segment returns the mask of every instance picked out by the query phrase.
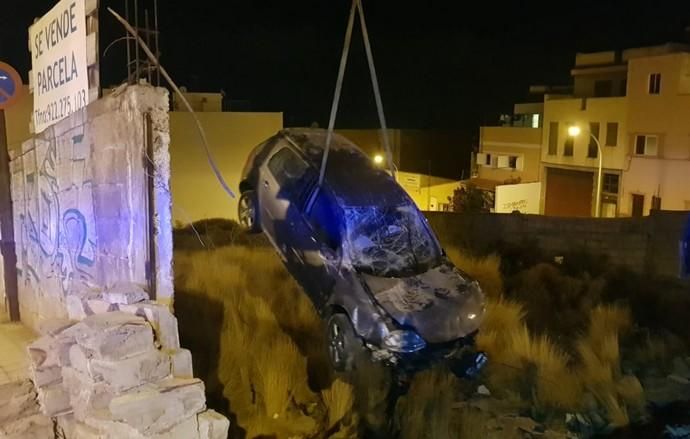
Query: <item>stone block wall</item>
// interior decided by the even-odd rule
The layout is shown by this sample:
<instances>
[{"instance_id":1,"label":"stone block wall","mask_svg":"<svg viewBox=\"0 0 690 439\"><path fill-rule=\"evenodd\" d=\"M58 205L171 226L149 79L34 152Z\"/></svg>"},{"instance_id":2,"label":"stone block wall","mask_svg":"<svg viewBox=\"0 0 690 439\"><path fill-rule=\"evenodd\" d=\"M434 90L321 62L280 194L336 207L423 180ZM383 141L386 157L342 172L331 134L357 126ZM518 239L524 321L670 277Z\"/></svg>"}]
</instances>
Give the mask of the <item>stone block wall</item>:
<instances>
[{"instance_id":1,"label":"stone block wall","mask_svg":"<svg viewBox=\"0 0 690 439\"><path fill-rule=\"evenodd\" d=\"M170 303L173 294L172 270L171 203L169 187L169 160L168 95L165 89L139 85L123 87L23 143L21 149L11 149L12 196L14 209L14 225L18 267L19 299L22 321L36 330L41 319L67 318L67 301L69 296L110 287L120 281L138 284L159 301ZM147 179L152 172L153 184ZM151 233L151 217L155 224Z\"/></svg>"},{"instance_id":2,"label":"stone block wall","mask_svg":"<svg viewBox=\"0 0 690 439\"><path fill-rule=\"evenodd\" d=\"M145 294L133 284L118 284L117 288L70 301L69 308L70 319L44 323L45 334L28 347L31 364L31 377L35 386L41 414L55 419L57 436L69 439L148 439L227 439L229 423L226 418L211 410L207 410L203 382L193 377L191 352L180 348L177 321L168 307L145 299Z\"/></svg>"},{"instance_id":3,"label":"stone block wall","mask_svg":"<svg viewBox=\"0 0 690 439\"><path fill-rule=\"evenodd\" d=\"M465 248L478 253L489 253L506 244L519 245L535 245L548 257L559 256L567 252L584 250L595 256L605 256L610 264L626 267L636 272L672 277L678 277L680 264L679 247L684 225L688 218L688 212L654 212L649 217L604 219L586 218L564 218L533 215L509 214L465 214L426 212L425 214L443 245Z\"/></svg>"}]
</instances>

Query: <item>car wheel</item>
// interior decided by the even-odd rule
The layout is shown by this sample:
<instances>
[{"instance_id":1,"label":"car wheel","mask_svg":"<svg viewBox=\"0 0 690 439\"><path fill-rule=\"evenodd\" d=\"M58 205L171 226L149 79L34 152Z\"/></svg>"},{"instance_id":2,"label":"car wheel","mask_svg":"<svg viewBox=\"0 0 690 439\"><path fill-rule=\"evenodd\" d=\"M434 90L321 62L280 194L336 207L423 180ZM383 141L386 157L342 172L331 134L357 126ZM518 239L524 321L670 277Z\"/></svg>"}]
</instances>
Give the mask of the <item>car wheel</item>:
<instances>
[{"instance_id":1,"label":"car wheel","mask_svg":"<svg viewBox=\"0 0 690 439\"><path fill-rule=\"evenodd\" d=\"M257 233L261 231L258 219L258 204L256 201L256 191L250 190L242 193L238 205L238 217L241 225L250 232Z\"/></svg>"},{"instance_id":2,"label":"car wheel","mask_svg":"<svg viewBox=\"0 0 690 439\"><path fill-rule=\"evenodd\" d=\"M360 338L355 334L354 329L347 315L342 313L332 314L328 321L327 334L328 348L330 361L334 369L338 372L349 372L353 370L356 358L362 349L363 345Z\"/></svg>"}]
</instances>

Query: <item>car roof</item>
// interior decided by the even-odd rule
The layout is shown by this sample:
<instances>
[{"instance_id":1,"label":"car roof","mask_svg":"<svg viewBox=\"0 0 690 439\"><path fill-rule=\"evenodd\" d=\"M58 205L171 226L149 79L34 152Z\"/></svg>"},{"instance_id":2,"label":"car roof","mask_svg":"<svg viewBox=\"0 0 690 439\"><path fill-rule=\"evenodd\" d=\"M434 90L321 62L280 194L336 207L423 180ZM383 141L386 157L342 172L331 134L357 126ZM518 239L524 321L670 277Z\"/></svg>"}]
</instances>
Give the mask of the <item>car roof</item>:
<instances>
[{"instance_id":1,"label":"car roof","mask_svg":"<svg viewBox=\"0 0 690 439\"><path fill-rule=\"evenodd\" d=\"M383 170L374 166L370 158L358 147L354 143L342 136L334 133L332 139L329 151L329 159L326 167L325 184L332 191L340 205L344 207L375 206L391 206L406 205L412 202L405 192L389 174ZM327 131L323 129L285 129L280 133L300 150L315 169L320 169L321 161L326 141Z\"/></svg>"}]
</instances>

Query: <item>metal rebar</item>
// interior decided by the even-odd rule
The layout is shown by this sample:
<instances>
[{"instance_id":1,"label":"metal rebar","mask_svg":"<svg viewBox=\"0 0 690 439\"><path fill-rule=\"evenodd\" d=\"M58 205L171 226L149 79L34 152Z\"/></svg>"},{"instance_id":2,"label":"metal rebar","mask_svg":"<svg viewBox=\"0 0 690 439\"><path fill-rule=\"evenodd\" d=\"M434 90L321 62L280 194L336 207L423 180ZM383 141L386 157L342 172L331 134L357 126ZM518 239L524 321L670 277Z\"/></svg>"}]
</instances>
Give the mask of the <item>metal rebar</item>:
<instances>
[{"instance_id":1,"label":"metal rebar","mask_svg":"<svg viewBox=\"0 0 690 439\"><path fill-rule=\"evenodd\" d=\"M155 54L157 59L160 60L160 56L161 56L159 48L159 35L158 12L158 0L153 0L154 4L154 12L155 44ZM156 64L156 86L160 86L160 70Z\"/></svg>"},{"instance_id":2,"label":"metal rebar","mask_svg":"<svg viewBox=\"0 0 690 439\"><path fill-rule=\"evenodd\" d=\"M139 40L139 32L138 9L138 0L134 0L135 17L134 18L135 23L134 27L135 31L135 37ZM135 47L135 83L138 83L139 77L139 47L138 43Z\"/></svg>"},{"instance_id":3,"label":"metal rebar","mask_svg":"<svg viewBox=\"0 0 690 439\"><path fill-rule=\"evenodd\" d=\"M126 51L127 55L127 83L130 84L132 83L131 72L131 56L130 43L127 30L125 30L125 36L127 47ZM125 12L126 20L128 21L130 20L129 11L129 0L124 0L125 4Z\"/></svg>"},{"instance_id":4,"label":"metal rebar","mask_svg":"<svg viewBox=\"0 0 690 439\"><path fill-rule=\"evenodd\" d=\"M148 13L148 9L144 9L144 14L146 42L147 46L151 47L150 38L149 17ZM150 85L151 83L151 67L152 67L150 62L147 62L146 66L147 74L147 80Z\"/></svg>"}]
</instances>

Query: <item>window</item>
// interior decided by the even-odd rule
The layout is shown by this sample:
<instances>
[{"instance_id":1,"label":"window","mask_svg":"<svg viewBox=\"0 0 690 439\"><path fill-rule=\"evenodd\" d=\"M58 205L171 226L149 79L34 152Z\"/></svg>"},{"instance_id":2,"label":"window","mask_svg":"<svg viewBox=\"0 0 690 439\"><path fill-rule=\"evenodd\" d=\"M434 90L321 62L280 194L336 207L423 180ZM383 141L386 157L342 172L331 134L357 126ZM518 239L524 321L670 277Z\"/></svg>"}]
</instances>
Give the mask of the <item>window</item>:
<instances>
[{"instance_id":1,"label":"window","mask_svg":"<svg viewBox=\"0 0 690 439\"><path fill-rule=\"evenodd\" d=\"M278 183L281 189L288 191L294 190L297 183L306 173L309 167L305 161L288 148L283 148L272 156L268 163L268 167Z\"/></svg>"},{"instance_id":2,"label":"window","mask_svg":"<svg viewBox=\"0 0 690 439\"><path fill-rule=\"evenodd\" d=\"M640 194L632 194L632 217L642 217L644 212L644 206L645 196Z\"/></svg>"},{"instance_id":3,"label":"window","mask_svg":"<svg viewBox=\"0 0 690 439\"><path fill-rule=\"evenodd\" d=\"M550 122L549 127L548 150L548 155L556 155L558 146L558 132L559 126L558 122Z\"/></svg>"},{"instance_id":4,"label":"window","mask_svg":"<svg viewBox=\"0 0 690 439\"><path fill-rule=\"evenodd\" d=\"M332 201L329 197L325 195L323 191L319 191L318 195L314 202L308 217L308 221L312 229L316 239L325 245L335 250L340 244L341 237L339 232L340 222L338 215L334 211Z\"/></svg>"},{"instance_id":5,"label":"window","mask_svg":"<svg viewBox=\"0 0 690 439\"><path fill-rule=\"evenodd\" d=\"M613 80L596 80L594 84L594 97L607 97L612 96L613 92Z\"/></svg>"},{"instance_id":6,"label":"window","mask_svg":"<svg viewBox=\"0 0 690 439\"><path fill-rule=\"evenodd\" d=\"M532 114L531 119L531 127L534 128L538 128L541 126L540 123L540 114Z\"/></svg>"},{"instance_id":7,"label":"window","mask_svg":"<svg viewBox=\"0 0 690 439\"><path fill-rule=\"evenodd\" d=\"M567 136L564 145L564 150L563 155L568 157L572 157L573 155L574 143L574 137L570 136Z\"/></svg>"},{"instance_id":8,"label":"window","mask_svg":"<svg viewBox=\"0 0 690 439\"><path fill-rule=\"evenodd\" d=\"M620 82L620 91L619 96L626 96L627 94L627 79L625 79Z\"/></svg>"},{"instance_id":9,"label":"window","mask_svg":"<svg viewBox=\"0 0 690 439\"><path fill-rule=\"evenodd\" d=\"M484 165L489 166L491 166L492 162L492 155L488 153L486 154L485 155L485 161Z\"/></svg>"},{"instance_id":10,"label":"window","mask_svg":"<svg viewBox=\"0 0 690 439\"><path fill-rule=\"evenodd\" d=\"M650 74L649 79L648 90L649 94L660 94L661 84L661 74L659 73L654 73Z\"/></svg>"},{"instance_id":11,"label":"window","mask_svg":"<svg viewBox=\"0 0 690 439\"><path fill-rule=\"evenodd\" d=\"M619 176L616 174L604 174L602 184L602 192L610 194L618 194L619 190Z\"/></svg>"},{"instance_id":12,"label":"window","mask_svg":"<svg viewBox=\"0 0 690 439\"><path fill-rule=\"evenodd\" d=\"M517 169L518 165L518 157L516 156L510 156L509 159L509 168L513 169Z\"/></svg>"},{"instance_id":13,"label":"window","mask_svg":"<svg viewBox=\"0 0 690 439\"><path fill-rule=\"evenodd\" d=\"M605 146L617 146L618 132L618 123L612 122L608 122L606 129L606 139Z\"/></svg>"},{"instance_id":14,"label":"window","mask_svg":"<svg viewBox=\"0 0 690 439\"><path fill-rule=\"evenodd\" d=\"M635 139L635 155L653 156L657 156L658 146L658 139L656 135L637 135Z\"/></svg>"},{"instance_id":15,"label":"window","mask_svg":"<svg viewBox=\"0 0 690 439\"><path fill-rule=\"evenodd\" d=\"M589 136L588 153L587 158L598 158L598 147L595 140L591 137L594 136L598 140L599 138L600 124L596 122L590 122L589 127L590 125L590 130L591 136Z\"/></svg>"}]
</instances>

